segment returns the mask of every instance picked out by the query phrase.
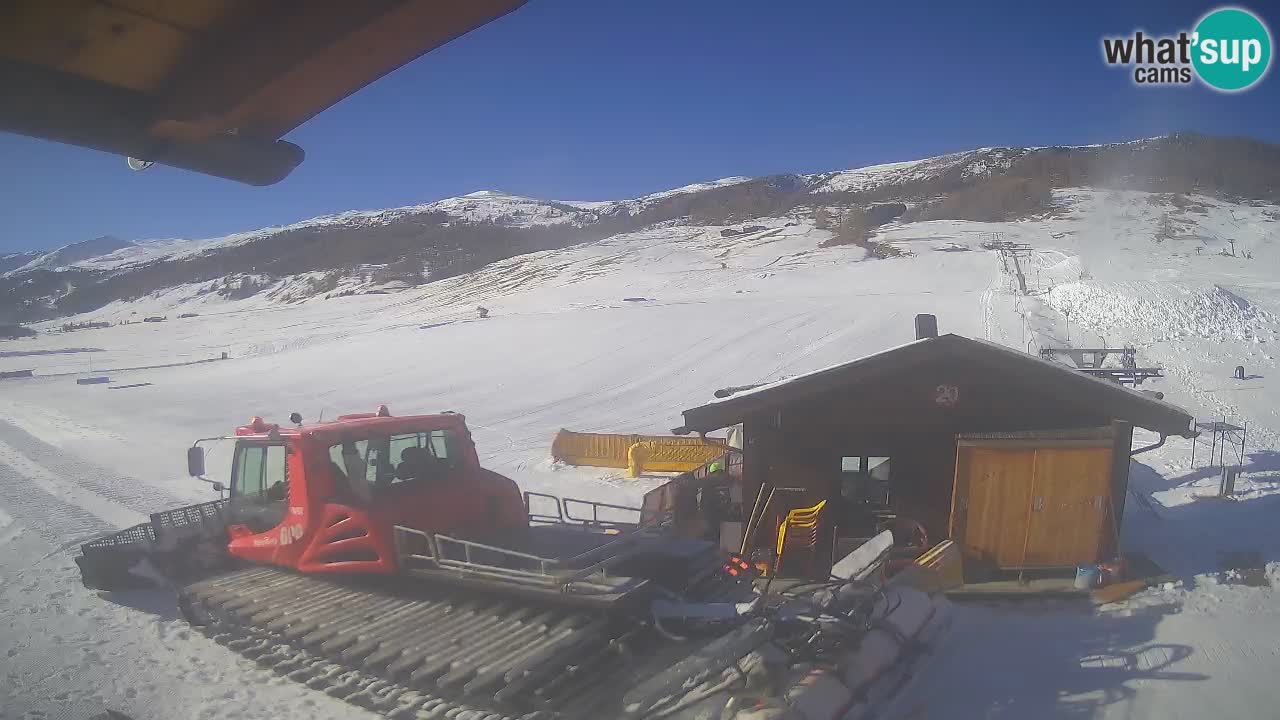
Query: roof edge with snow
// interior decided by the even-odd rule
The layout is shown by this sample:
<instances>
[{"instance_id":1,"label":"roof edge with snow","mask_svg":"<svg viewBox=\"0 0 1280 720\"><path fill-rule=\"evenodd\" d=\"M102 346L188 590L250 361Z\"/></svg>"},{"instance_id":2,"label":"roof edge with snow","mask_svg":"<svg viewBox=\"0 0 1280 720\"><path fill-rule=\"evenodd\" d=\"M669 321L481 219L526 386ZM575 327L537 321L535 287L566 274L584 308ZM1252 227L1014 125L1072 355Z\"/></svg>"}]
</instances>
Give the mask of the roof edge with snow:
<instances>
[{"instance_id":1,"label":"roof edge with snow","mask_svg":"<svg viewBox=\"0 0 1280 720\"><path fill-rule=\"evenodd\" d=\"M933 338L919 340L843 363L753 388L716 401L683 411L684 426L674 430L678 433L706 432L737 424L750 415L786 404L815 397L838 388L879 379L901 366L939 354L977 361L995 372L1005 373L1046 387L1050 394L1088 403L1104 414L1164 435L1194 437L1193 417L1182 408L1149 395L1077 371L1069 367L990 342L948 334Z\"/></svg>"}]
</instances>

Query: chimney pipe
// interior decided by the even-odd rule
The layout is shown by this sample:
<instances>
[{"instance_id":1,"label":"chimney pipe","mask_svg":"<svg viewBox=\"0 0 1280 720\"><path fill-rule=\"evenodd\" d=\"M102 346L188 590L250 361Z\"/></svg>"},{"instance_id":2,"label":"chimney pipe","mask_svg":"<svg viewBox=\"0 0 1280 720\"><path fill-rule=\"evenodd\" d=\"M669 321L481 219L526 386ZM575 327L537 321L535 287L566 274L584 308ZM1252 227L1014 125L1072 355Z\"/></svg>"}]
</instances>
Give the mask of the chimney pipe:
<instances>
[{"instance_id":1,"label":"chimney pipe","mask_svg":"<svg viewBox=\"0 0 1280 720\"><path fill-rule=\"evenodd\" d=\"M930 338L935 338L938 336L937 325L937 316L930 314L917 314L915 317L915 327L916 339L919 340Z\"/></svg>"}]
</instances>

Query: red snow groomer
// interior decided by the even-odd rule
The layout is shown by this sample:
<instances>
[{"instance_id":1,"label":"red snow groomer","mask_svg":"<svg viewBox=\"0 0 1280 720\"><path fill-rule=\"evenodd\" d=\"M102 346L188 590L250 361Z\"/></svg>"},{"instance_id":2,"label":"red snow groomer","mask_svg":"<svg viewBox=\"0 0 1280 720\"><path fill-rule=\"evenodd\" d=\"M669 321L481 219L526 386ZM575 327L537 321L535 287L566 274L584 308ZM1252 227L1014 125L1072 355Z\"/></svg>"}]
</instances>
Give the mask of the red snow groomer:
<instances>
[{"instance_id":1,"label":"red snow groomer","mask_svg":"<svg viewBox=\"0 0 1280 720\"><path fill-rule=\"evenodd\" d=\"M738 559L683 530L672 516L602 503L521 491L512 480L482 467L463 415L452 413L395 417L382 405L373 413L342 415L331 421L282 425L255 418L228 437L201 439L188 449L188 471L230 497L155 514L152 521L85 544L77 560L85 586L115 592L155 583L174 592L184 616L233 648L298 680L383 713L473 711L476 717L702 717L714 707L723 719L805 699L812 709L803 717L843 717L859 707L880 708L887 699L867 692L895 684L943 623L927 593L884 585L868 570L884 559L873 555L844 577L801 585L777 583L772 593L761 592ZM206 478L206 453L230 445L229 483ZM847 664L849 672L818 682L807 675L814 659ZM892 639L892 652L861 640L879 632ZM738 706L745 691L757 700Z\"/></svg>"},{"instance_id":2,"label":"red snow groomer","mask_svg":"<svg viewBox=\"0 0 1280 720\"><path fill-rule=\"evenodd\" d=\"M189 474L212 484L220 494L229 489L231 497L156 514L152 521L85 545L78 561L86 586L115 590L147 582L148 569L179 580L201 572L201 566L244 563L285 568L309 575L427 576L439 583L496 587L521 593L551 594L558 600L586 604L611 603L648 586L647 574L679 576L696 570L689 564L719 567L723 559L710 544L669 539L657 529L663 518L650 518L646 529L630 508L521 491L512 480L482 467L464 417L457 413L395 417L382 405L375 412L341 415L331 421L283 426L255 417L228 437L200 439L187 452ZM232 442L229 484L205 478L206 446ZM641 566L663 569L632 573Z\"/></svg>"}]
</instances>

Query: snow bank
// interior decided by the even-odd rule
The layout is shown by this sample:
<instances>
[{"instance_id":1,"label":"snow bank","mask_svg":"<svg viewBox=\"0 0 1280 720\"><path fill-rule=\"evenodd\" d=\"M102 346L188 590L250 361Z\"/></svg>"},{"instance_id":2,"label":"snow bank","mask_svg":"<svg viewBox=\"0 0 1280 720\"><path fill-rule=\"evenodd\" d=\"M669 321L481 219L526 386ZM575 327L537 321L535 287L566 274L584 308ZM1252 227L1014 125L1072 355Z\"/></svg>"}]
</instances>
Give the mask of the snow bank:
<instances>
[{"instance_id":1,"label":"snow bank","mask_svg":"<svg viewBox=\"0 0 1280 720\"><path fill-rule=\"evenodd\" d=\"M1070 321L1098 331L1124 329L1132 341L1148 342L1196 337L1213 340L1269 338L1271 325L1277 319L1271 313L1251 305L1248 301L1219 286L1198 287L1156 282L1097 283L1082 281L1053 286L1048 295L1048 303L1052 308L1070 316Z\"/></svg>"}]
</instances>

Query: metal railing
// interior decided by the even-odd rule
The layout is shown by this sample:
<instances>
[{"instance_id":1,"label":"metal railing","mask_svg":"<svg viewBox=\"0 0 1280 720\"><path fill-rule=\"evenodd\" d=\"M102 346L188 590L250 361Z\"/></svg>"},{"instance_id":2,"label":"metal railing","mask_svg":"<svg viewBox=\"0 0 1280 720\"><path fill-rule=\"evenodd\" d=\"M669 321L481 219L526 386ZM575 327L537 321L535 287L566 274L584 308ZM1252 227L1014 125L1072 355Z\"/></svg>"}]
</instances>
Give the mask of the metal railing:
<instances>
[{"instance_id":1,"label":"metal railing","mask_svg":"<svg viewBox=\"0 0 1280 720\"><path fill-rule=\"evenodd\" d=\"M542 524L551 524L578 525L586 529L633 529L639 527L643 510L639 508L573 498L561 498L548 494L530 491L524 491L525 508L531 522ZM535 511L534 504L535 498L550 501L555 509L555 514ZM626 519L613 519L601 516L624 512L630 517Z\"/></svg>"},{"instance_id":2,"label":"metal railing","mask_svg":"<svg viewBox=\"0 0 1280 720\"><path fill-rule=\"evenodd\" d=\"M597 527L624 526L638 526L641 512L639 508L590 501L586 501L573 498L564 498L562 502L566 519L572 522L585 523ZM623 521L609 520L601 520L600 515L601 509L623 511L634 515L634 520ZM575 515L571 509L575 506L587 506L590 510L591 518Z\"/></svg>"},{"instance_id":3,"label":"metal railing","mask_svg":"<svg viewBox=\"0 0 1280 720\"><path fill-rule=\"evenodd\" d=\"M609 576L609 568L629 557L628 548L639 539L656 536L655 526L641 526L638 522L641 510L632 507L561 497L526 490L524 494L525 509L532 525L574 528L609 536L610 540L569 557L547 557L484 543L397 525L392 529L397 555L406 570L447 570L470 576L545 588L554 588L561 592L573 590L602 591L616 590L627 578ZM609 513L633 514L637 521L630 522L608 519Z\"/></svg>"},{"instance_id":4,"label":"metal railing","mask_svg":"<svg viewBox=\"0 0 1280 720\"><path fill-rule=\"evenodd\" d=\"M615 544L610 543L569 559L548 558L500 547L394 525L394 538L399 558L409 570L449 570L475 577L566 592L579 590L601 592L616 590L623 578L610 578L607 568L626 558L624 553L614 551L588 565L575 567L599 551ZM410 548L409 536L425 541L425 553Z\"/></svg>"},{"instance_id":5,"label":"metal railing","mask_svg":"<svg viewBox=\"0 0 1280 720\"><path fill-rule=\"evenodd\" d=\"M536 522L540 524L557 523L565 523L565 517L560 498L547 494L529 491L524 491L524 498L525 511L531 522ZM543 499L551 501L555 509L555 515L535 512L533 505L533 499Z\"/></svg>"}]
</instances>

